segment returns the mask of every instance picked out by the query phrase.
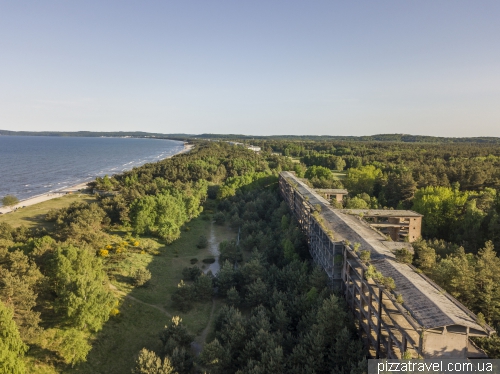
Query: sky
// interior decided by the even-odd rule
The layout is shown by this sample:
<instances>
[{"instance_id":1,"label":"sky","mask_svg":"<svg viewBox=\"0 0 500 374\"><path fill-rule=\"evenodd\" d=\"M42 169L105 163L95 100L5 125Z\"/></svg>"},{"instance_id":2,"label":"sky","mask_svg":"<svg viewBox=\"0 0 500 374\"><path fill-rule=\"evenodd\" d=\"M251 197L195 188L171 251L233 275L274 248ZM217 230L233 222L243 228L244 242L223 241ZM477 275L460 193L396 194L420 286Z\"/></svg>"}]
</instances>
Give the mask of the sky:
<instances>
[{"instance_id":1,"label":"sky","mask_svg":"<svg viewBox=\"0 0 500 374\"><path fill-rule=\"evenodd\" d=\"M500 1L422 0L365 1L277 0L130 1L126 0L44 1L0 0L0 129L36 131L141 131L164 133L233 133L251 135L295 134L328 135L364 135L396 133L458 137L469 136L500 136Z\"/></svg>"}]
</instances>

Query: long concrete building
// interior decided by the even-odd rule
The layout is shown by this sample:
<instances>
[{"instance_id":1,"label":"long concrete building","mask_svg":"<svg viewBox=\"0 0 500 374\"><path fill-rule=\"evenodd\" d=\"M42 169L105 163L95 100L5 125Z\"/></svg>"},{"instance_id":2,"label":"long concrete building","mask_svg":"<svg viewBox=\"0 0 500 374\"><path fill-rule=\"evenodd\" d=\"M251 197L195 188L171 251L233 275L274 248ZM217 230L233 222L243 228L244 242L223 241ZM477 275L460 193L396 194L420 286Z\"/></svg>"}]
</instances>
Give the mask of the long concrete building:
<instances>
[{"instance_id":1,"label":"long concrete building","mask_svg":"<svg viewBox=\"0 0 500 374\"><path fill-rule=\"evenodd\" d=\"M371 355L376 358L384 357L391 359L406 357L419 358L473 358L485 357L484 353L475 346L469 338L473 336L487 337L496 332L486 324L479 324L476 315L411 265L396 261L395 251L402 248L412 248L409 242L419 239L422 215L411 211L334 209L320 193L309 187L292 172L280 172L279 190L308 238L309 249L314 261L324 269L330 280L332 287L342 292L357 321L360 334L366 343ZM381 281L365 276L370 264L385 278L393 278L395 285L393 290ZM369 251L370 261L361 260L359 253Z\"/></svg>"}]
</instances>

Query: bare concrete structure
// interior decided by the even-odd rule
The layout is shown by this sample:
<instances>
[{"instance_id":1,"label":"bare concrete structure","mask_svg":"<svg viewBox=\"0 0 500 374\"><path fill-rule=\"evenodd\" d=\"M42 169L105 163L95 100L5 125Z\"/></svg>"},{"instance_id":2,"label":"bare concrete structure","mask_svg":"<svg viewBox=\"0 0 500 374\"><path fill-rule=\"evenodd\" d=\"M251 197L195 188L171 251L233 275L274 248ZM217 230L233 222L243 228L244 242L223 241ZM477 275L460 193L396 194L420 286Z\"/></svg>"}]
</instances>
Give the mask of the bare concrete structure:
<instances>
[{"instance_id":1,"label":"bare concrete structure","mask_svg":"<svg viewBox=\"0 0 500 374\"><path fill-rule=\"evenodd\" d=\"M330 200L334 198L339 202L342 202L344 196L348 195L348 191L344 189L315 189L316 191L322 195L324 195L327 200Z\"/></svg>"},{"instance_id":2,"label":"bare concrete structure","mask_svg":"<svg viewBox=\"0 0 500 374\"><path fill-rule=\"evenodd\" d=\"M393 250L410 245L407 243L388 241L375 225L361 218L358 212L335 209L320 195L301 181L291 172L281 172L279 182L280 192L294 214L307 237L312 258L327 272L332 287L342 291L358 323L360 334L364 339L373 357L400 358L404 356L434 358L458 358L485 357L484 353L475 347L470 340L470 336L489 336L495 332L490 326L477 324L477 316L412 266L396 261ZM382 281L367 277L368 265L359 258L360 251L370 251L370 263L385 279L392 278L395 283L395 290L388 289ZM383 219L398 218L419 218L421 223L422 215L401 217L396 214L393 218L389 215Z\"/></svg>"},{"instance_id":3,"label":"bare concrete structure","mask_svg":"<svg viewBox=\"0 0 500 374\"><path fill-rule=\"evenodd\" d=\"M382 232L390 236L393 241L407 240L409 242L413 242L417 240L421 237L422 215L418 213L408 210L383 210L379 209L375 210L365 209L344 209L341 213L361 216L369 223L371 227L377 228Z\"/></svg>"}]
</instances>

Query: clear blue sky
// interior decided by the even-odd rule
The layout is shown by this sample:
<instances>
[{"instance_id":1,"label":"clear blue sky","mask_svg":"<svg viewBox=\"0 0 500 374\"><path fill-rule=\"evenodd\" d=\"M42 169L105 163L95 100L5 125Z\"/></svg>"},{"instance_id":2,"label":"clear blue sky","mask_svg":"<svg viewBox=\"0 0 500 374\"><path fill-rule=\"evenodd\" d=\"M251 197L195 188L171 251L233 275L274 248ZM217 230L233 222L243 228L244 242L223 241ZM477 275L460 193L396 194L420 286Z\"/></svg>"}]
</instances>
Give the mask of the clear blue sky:
<instances>
[{"instance_id":1,"label":"clear blue sky","mask_svg":"<svg viewBox=\"0 0 500 374\"><path fill-rule=\"evenodd\" d=\"M445 136L500 136L500 1L400 1L272 1L220 1L214 0L192 1L90 1L17 1L0 1L0 129L35 130L143 131L169 133L199 133L364 135L382 133L403 133Z\"/></svg>"}]
</instances>

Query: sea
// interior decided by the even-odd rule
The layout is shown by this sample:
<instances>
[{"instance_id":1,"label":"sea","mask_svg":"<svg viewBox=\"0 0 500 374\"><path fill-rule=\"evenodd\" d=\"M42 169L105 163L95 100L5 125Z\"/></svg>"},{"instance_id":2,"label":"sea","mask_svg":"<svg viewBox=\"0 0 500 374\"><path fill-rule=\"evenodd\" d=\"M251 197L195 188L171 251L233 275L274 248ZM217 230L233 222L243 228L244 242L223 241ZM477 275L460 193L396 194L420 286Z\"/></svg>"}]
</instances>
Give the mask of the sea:
<instances>
[{"instance_id":1,"label":"sea","mask_svg":"<svg viewBox=\"0 0 500 374\"><path fill-rule=\"evenodd\" d=\"M171 140L144 138L92 137L62 137L40 136L0 136L0 198L7 195L14 195L20 200L56 191L95 179L95 177L107 175L111 176L144 164L159 161L182 151L184 147L183 142Z\"/></svg>"}]
</instances>

